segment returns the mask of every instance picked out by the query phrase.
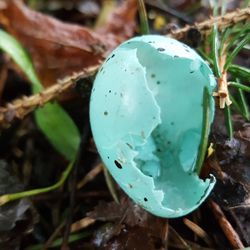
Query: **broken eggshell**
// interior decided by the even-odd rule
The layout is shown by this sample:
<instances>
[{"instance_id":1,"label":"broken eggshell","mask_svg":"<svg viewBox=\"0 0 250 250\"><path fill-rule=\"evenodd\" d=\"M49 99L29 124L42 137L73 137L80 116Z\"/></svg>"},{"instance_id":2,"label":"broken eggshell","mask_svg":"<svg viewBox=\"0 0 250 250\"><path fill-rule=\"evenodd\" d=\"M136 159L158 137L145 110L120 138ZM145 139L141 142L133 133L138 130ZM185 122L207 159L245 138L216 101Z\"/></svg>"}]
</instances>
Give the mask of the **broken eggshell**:
<instances>
[{"instance_id":1,"label":"broken eggshell","mask_svg":"<svg viewBox=\"0 0 250 250\"><path fill-rule=\"evenodd\" d=\"M90 116L92 131L97 148L106 166L116 181L133 200L151 213L158 216L171 218L185 215L195 209L204 201L211 191L215 183L213 176L205 180L200 179L194 169L201 139L203 112L203 91L205 86L209 89L210 109L209 125L212 121L214 113L214 101L212 97L212 92L216 85L215 79L210 69L204 60L193 50L186 45L173 39L157 35L146 35L128 40L115 49L102 65L96 77L92 91L90 103Z\"/></svg>"}]
</instances>

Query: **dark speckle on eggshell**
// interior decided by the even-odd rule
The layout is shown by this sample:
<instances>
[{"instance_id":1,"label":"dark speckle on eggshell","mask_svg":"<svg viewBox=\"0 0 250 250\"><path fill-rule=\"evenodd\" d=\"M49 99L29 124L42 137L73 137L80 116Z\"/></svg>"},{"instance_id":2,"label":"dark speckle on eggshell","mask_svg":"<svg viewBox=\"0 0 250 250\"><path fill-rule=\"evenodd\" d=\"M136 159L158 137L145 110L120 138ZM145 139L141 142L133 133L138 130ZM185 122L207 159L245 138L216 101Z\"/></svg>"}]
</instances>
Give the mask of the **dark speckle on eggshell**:
<instances>
[{"instance_id":1,"label":"dark speckle on eggshell","mask_svg":"<svg viewBox=\"0 0 250 250\"><path fill-rule=\"evenodd\" d=\"M116 160L114 162L117 167L117 168L122 169L122 165Z\"/></svg>"},{"instance_id":2,"label":"dark speckle on eggshell","mask_svg":"<svg viewBox=\"0 0 250 250\"><path fill-rule=\"evenodd\" d=\"M157 48L157 50L161 52L165 51L165 49L163 48Z\"/></svg>"}]
</instances>

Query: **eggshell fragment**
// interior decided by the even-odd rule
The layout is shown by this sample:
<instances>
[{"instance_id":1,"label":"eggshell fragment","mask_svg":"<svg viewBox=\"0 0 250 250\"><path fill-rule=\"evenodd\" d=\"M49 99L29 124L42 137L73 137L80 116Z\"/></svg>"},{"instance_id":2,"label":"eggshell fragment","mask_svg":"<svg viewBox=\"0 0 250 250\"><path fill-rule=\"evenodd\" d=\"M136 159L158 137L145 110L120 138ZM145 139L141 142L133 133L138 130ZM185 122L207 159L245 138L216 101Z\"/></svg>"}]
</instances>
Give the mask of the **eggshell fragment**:
<instances>
[{"instance_id":1,"label":"eggshell fragment","mask_svg":"<svg viewBox=\"0 0 250 250\"><path fill-rule=\"evenodd\" d=\"M203 93L204 87L208 88L210 95L210 115L209 122L212 123L214 112L214 102L211 94L216 85L215 79L210 69L204 60L193 50L186 45L170 38L157 35L146 35L128 40L114 50L101 67L96 77L92 91L90 103L90 117L92 130L96 145L103 161L114 178L126 193L137 203L153 214L167 218L183 216L197 208L210 193L215 183L213 176L205 180L200 179L194 169L201 139L203 112Z\"/></svg>"}]
</instances>

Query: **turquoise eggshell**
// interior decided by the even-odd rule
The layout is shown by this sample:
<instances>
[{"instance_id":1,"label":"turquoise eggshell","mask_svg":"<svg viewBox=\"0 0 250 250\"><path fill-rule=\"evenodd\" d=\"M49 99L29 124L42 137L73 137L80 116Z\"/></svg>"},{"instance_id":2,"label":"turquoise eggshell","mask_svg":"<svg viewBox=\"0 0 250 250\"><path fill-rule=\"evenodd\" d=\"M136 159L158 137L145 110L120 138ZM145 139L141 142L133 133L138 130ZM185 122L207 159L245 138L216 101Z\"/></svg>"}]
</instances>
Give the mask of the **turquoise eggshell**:
<instances>
[{"instance_id":1,"label":"turquoise eggshell","mask_svg":"<svg viewBox=\"0 0 250 250\"><path fill-rule=\"evenodd\" d=\"M210 125L213 120L214 112L214 102L212 95L216 82L212 72L205 61L193 50L186 45L173 39L157 35L147 35L133 38L123 43L113 51L100 68L95 80L91 95L90 106L90 118L93 135L97 148L103 161L116 181L127 194L138 204L151 213L158 216L170 218L182 216L194 210L204 201L211 191L215 183L215 178L212 176L205 180L200 179L194 169L201 137L203 114L203 91L205 86L209 89L211 110L209 119Z\"/></svg>"}]
</instances>

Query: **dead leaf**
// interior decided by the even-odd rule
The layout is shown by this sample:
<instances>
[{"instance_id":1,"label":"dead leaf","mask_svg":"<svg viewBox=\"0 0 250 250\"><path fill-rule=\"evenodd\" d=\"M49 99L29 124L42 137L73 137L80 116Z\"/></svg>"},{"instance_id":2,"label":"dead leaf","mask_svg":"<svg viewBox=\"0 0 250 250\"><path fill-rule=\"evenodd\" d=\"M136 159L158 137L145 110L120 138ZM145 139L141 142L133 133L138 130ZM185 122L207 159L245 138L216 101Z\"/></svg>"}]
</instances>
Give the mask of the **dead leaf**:
<instances>
[{"instance_id":1,"label":"dead leaf","mask_svg":"<svg viewBox=\"0 0 250 250\"><path fill-rule=\"evenodd\" d=\"M94 219L107 222L113 222L105 225L97 231L94 237L93 241L95 245L104 249L138 249L136 250L145 249L145 243L149 250L157 249L156 245L157 246L162 247L162 237L166 220L161 218L156 217L150 214L127 198L122 198L120 205L115 202L111 202L107 203L103 202L96 206L94 210L89 213L88 212L88 216ZM107 230L110 234L106 235Z\"/></svg>"},{"instance_id":2,"label":"dead leaf","mask_svg":"<svg viewBox=\"0 0 250 250\"><path fill-rule=\"evenodd\" d=\"M229 140L221 129L222 125L218 125L222 122L218 115L215 121L213 134L215 145L215 159L212 160L211 164L215 175L217 179L217 183L214 192L214 200L225 208L229 208L237 206L243 206L249 203L250 195L250 169L249 165L250 161L250 124L245 122L240 116L236 115L233 117L234 121L234 128L236 131L232 140Z\"/></svg>"},{"instance_id":3,"label":"dead leaf","mask_svg":"<svg viewBox=\"0 0 250 250\"><path fill-rule=\"evenodd\" d=\"M134 31L136 7L135 0L130 0L126 1L119 7L115 11L110 17L106 25L101 29L95 32L90 29L77 25L65 23L54 18L30 9L18 0L8 0L6 9L0 10L0 22L10 33L16 37L29 52L32 58L41 81L46 86L53 84L57 79L62 78L84 68L98 63L103 60L107 52L119 44L123 40L132 35Z\"/></svg>"},{"instance_id":4,"label":"dead leaf","mask_svg":"<svg viewBox=\"0 0 250 250\"><path fill-rule=\"evenodd\" d=\"M17 0L9 1L6 9L0 12L0 21L10 33L16 37L21 42L31 55L36 68L41 79L45 86L49 85L55 82L56 79L63 77L71 72L77 71L85 67L98 63L102 58L102 54L105 47L101 40L100 36L83 27L77 25L67 24L50 17L29 9L20 1Z\"/></svg>"},{"instance_id":5,"label":"dead leaf","mask_svg":"<svg viewBox=\"0 0 250 250\"><path fill-rule=\"evenodd\" d=\"M38 220L37 215L32 206L31 202L25 199L19 200L0 207L0 249L16 249L16 247L20 245L20 240L23 235L32 229L34 225ZM10 193L14 193L23 190L23 186L19 183L16 177L11 176L7 169L7 165L4 161L0 161L0 194Z\"/></svg>"},{"instance_id":6,"label":"dead leaf","mask_svg":"<svg viewBox=\"0 0 250 250\"><path fill-rule=\"evenodd\" d=\"M135 18L137 10L137 1L135 0L126 0L121 6L116 8L112 14L111 12L106 23L101 27L96 30L96 32L102 36L104 36L106 41L108 42L110 47L114 48L115 47L123 41L133 36L136 26Z\"/></svg>"}]
</instances>

